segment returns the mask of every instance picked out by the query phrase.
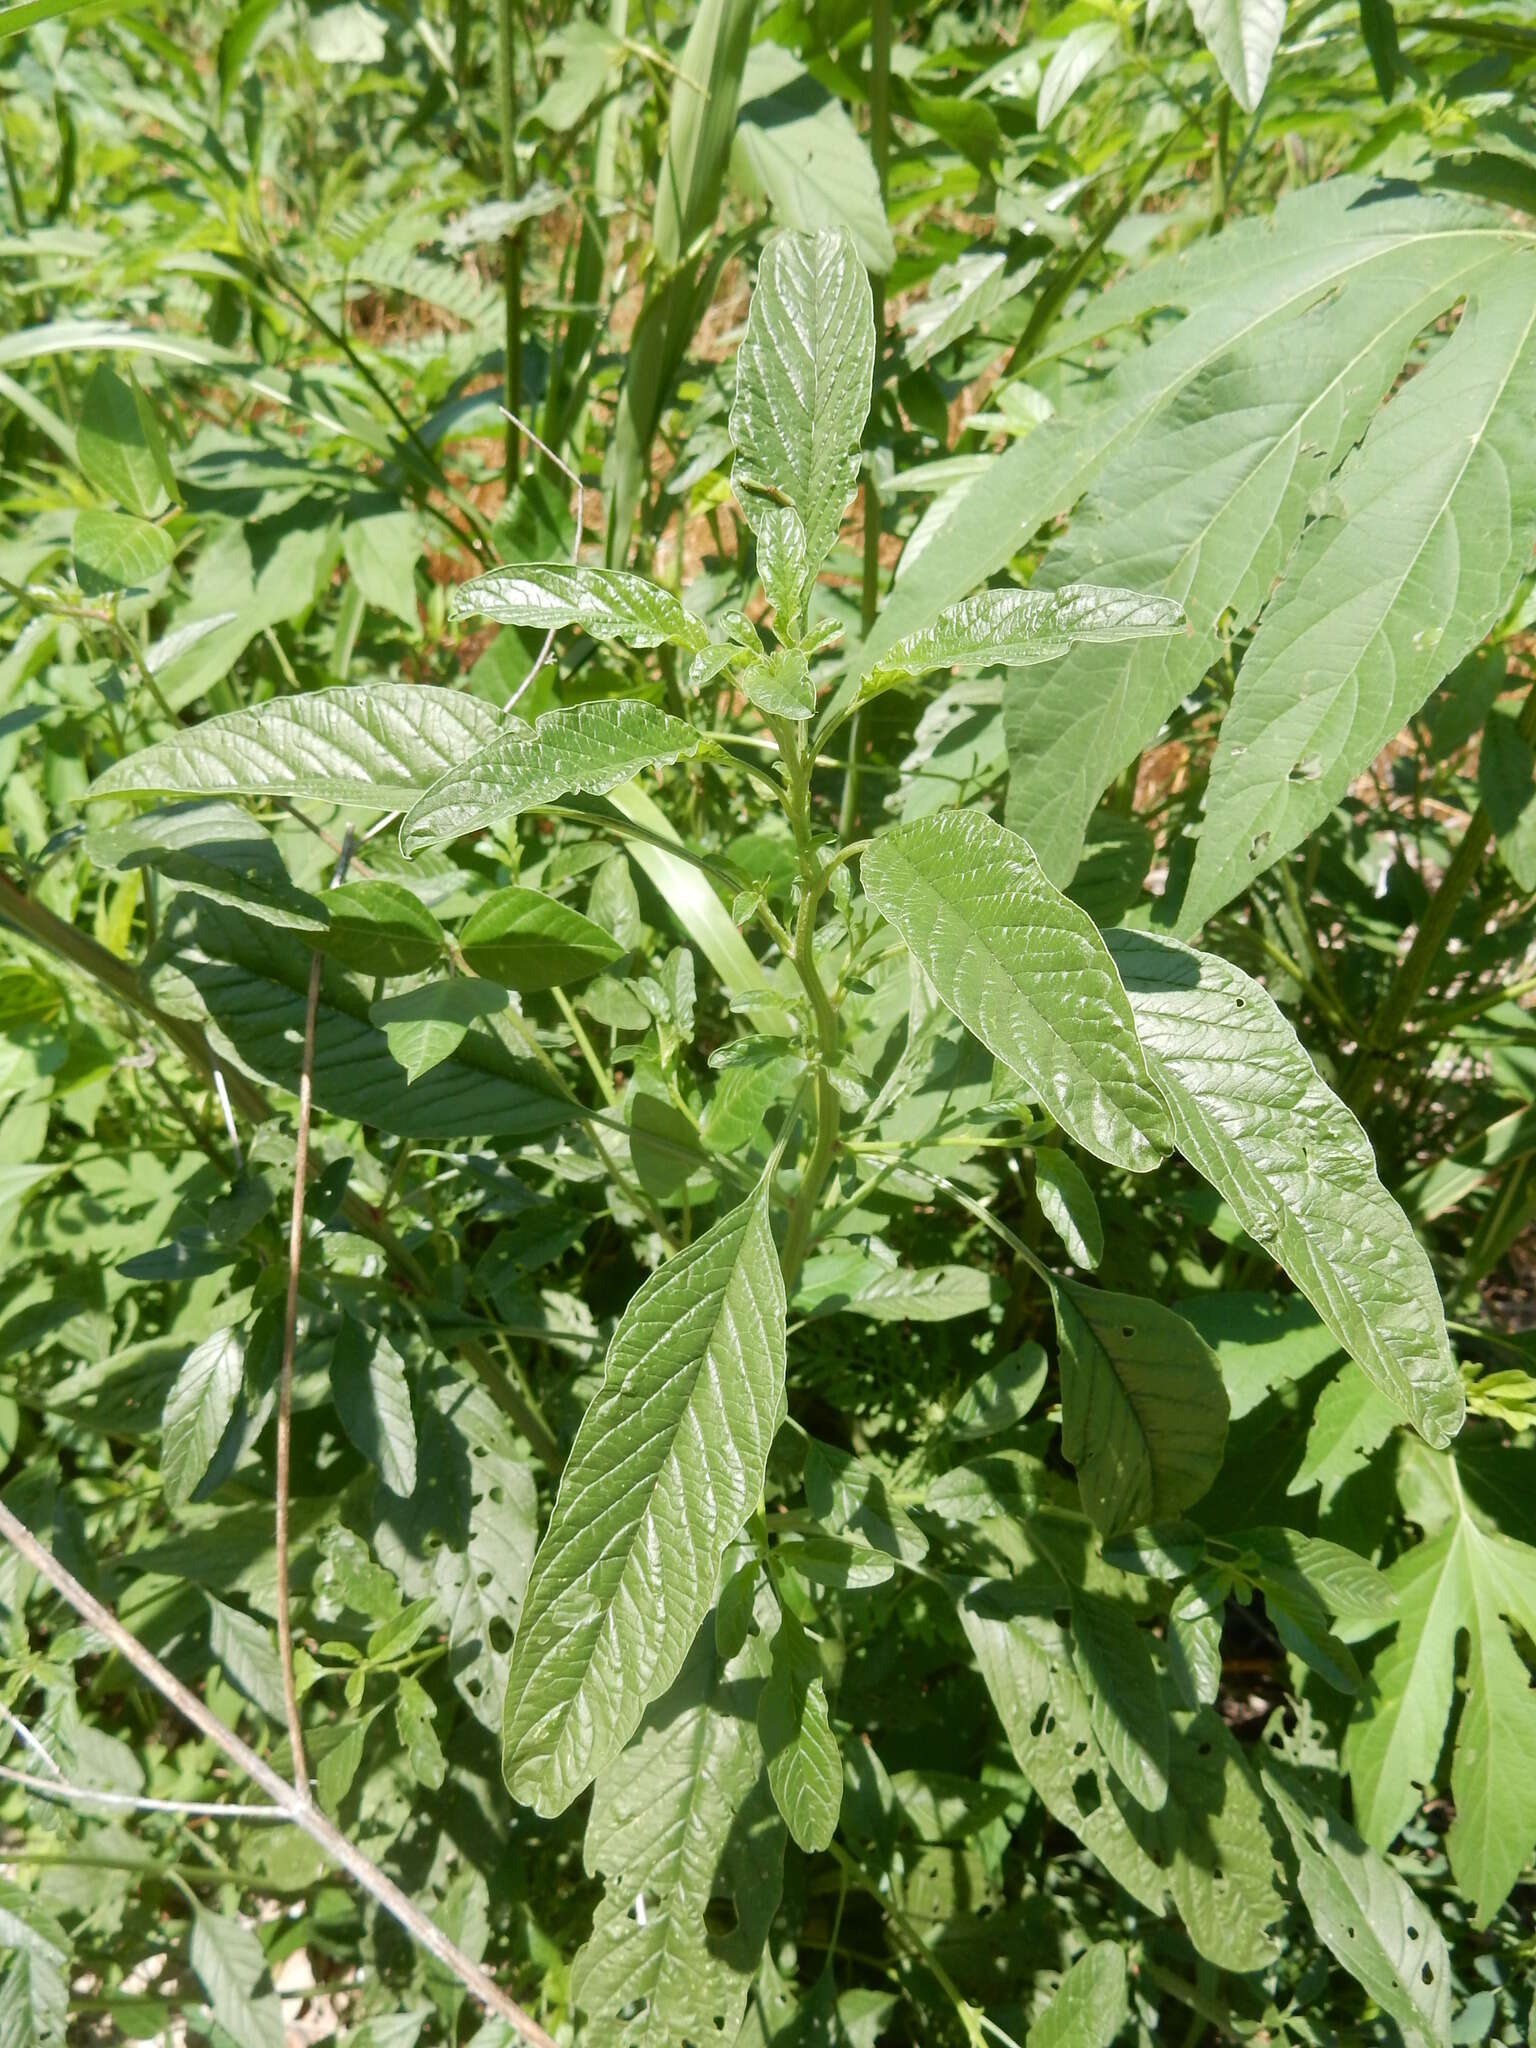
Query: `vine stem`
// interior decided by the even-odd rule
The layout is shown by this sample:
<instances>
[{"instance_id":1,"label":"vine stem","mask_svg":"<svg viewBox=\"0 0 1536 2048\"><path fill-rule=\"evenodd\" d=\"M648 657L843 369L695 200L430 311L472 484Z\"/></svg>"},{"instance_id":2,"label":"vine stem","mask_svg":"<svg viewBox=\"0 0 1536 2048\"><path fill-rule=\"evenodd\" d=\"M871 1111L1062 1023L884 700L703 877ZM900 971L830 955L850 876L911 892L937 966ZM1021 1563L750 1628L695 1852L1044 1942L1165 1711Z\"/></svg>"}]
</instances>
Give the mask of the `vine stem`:
<instances>
[{"instance_id":1,"label":"vine stem","mask_svg":"<svg viewBox=\"0 0 1536 2048\"><path fill-rule=\"evenodd\" d=\"M403 1928L414 1941L444 1967L490 2013L506 2022L530 2048L557 2048L553 2038L406 1896L391 1879L334 1826L304 1789L288 1783L167 1668L43 1546L1 1499L0 1534L33 1570L136 1671L202 1735L209 1740Z\"/></svg>"}]
</instances>

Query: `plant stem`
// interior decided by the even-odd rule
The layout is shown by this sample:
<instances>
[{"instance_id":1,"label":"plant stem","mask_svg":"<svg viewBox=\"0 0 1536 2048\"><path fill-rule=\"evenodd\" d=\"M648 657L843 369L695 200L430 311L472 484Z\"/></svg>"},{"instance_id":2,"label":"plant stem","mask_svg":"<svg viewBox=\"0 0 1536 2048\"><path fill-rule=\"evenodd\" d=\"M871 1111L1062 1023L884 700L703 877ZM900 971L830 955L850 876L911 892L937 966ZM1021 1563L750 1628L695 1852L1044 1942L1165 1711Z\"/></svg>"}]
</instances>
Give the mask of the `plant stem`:
<instances>
[{"instance_id":1,"label":"plant stem","mask_svg":"<svg viewBox=\"0 0 1536 2048\"><path fill-rule=\"evenodd\" d=\"M514 232L502 237L505 325L504 405L512 418L507 419L505 481L508 495L513 489L520 462L520 431L515 421L522 408L522 257L520 233ZM498 0L497 68L501 164L501 198L510 203L518 197L515 146L518 112L516 91L513 0Z\"/></svg>"},{"instance_id":2,"label":"plant stem","mask_svg":"<svg viewBox=\"0 0 1536 2048\"><path fill-rule=\"evenodd\" d=\"M1467 892L1482 865L1495 832L1486 805L1479 803L1451 860L1429 900L1410 948L1400 963L1386 997L1364 1032L1343 1098L1356 1111L1369 1098L1382 1057L1391 1051L1423 994ZM1529 745L1536 745L1536 686L1528 689L1517 723L1518 734Z\"/></svg>"},{"instance_id":3,"label":"plant stem","mask_svg":"<svg viewBox=\"0 0 1536 2048\"><path fill-rule=\"evenodd\" d=\"M814 943L816 916L829 871L819 865L810 823L810 759L798 728L783 723L778 728L787 771L785 803L797 847L800 895L790 956L808 1000L816 1028L816 1137L792 1207L781 1260L787 1292L792 1295L809 1245L815 1210L836 1154L842 1103L829 1073L838 1055L838 1019L816 964Z\"/></svg>"}]
</instances>

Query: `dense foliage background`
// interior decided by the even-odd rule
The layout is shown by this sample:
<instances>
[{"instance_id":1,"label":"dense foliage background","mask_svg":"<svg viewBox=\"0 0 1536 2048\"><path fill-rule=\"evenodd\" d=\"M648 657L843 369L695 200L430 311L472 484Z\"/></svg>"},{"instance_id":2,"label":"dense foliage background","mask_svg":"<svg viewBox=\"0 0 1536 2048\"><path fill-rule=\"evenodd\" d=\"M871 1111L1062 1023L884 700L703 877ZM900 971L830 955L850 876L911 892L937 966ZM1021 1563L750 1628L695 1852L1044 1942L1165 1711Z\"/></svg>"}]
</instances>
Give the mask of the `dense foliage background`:
<instances>
[{"instance_id":1,"label":"dense foliage background","mask_svg":"<svg viewBox=\"0 0 1536 2048\"><path fill-rule=\"evenodd\" d=\"M1536 1428L1530 1223L1536 1212L1536 700L1530 696L1536 491L1536 21L1527 5L1151 4L516 7L19 1L0 12L0 1498L135 1636L287 1775L274 1498L288 1501L291 1661L319 1807L556 2039L611 2043L741 2043L1535 2042ZM499 1745L514 1629L559 1470L636 1288L742 1200L797 1112L814 1030L772 926L804 898L806 850L761 781L780 749L771 717L676 649L539 631L448 600L493 563L631 563L744 648L765 544L731 493L737 354L768 235L842 228L871 276L879 343L859 491L813 601L831 691L978 585L1105 583L1176 600L1188 629L1005 671L940 645L804 765L804 817L827 846L971 805L1006 821L1100 927L1184 936L1255 977L1369 1134L1381 1174L1431 1256L1469 1417L1455 1440L1435 1318L1382 1282L1342 1341L1290 1235L1181 1163L1132 1174L1077 1144L940 1006L848 859L829 873L816 947L842 1035L809 1062L841 1104L836 1153L790 1273L787 1407L758 1516L682 1676L596 1790L545 1819L507 1790ZM301 1829L176 1809L254 1794L17 1552L0 1548L0 2041L343 2039L370 2048L514 2039ZM338 805L330 758L198 784L196 732L208 719L378 682L459 693L421 743L446 768L521 715L639 700L730 736L727 766L696 759L407 856L393 828L421 775ZM1214 1461L1178 1514L1115 1513L1069 1409L1089 1314L1147 1342ZM760 1685L771 1595L775 1662L808 1786L722 1740L728 1686ZM314 1082L288 1473L276 1470L298 1091ZM1310 1224L1366 1273L1393 1260L1362 1185L1329 1167ZM1042 1581L1029 1632L959 1593ZM192 808L138 796L225 787Z\"/></svg>"}]
</instances>

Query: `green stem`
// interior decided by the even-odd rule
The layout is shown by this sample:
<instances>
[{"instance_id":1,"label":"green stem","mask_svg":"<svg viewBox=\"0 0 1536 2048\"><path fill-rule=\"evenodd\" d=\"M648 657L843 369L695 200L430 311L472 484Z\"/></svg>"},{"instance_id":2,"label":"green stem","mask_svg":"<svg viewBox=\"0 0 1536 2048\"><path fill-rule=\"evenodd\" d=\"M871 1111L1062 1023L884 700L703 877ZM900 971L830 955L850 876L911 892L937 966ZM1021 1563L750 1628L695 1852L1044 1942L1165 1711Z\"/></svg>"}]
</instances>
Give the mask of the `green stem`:
<instances>
[{"instance_id":1,"label":"green stem","mask_svg":"<svg viewBox=\"0 0 1536 2048\"><path fill-rule=\"evenodd\" d=\"M1207 233L1212 235L1219 233L1224 223L1228 204L1230 119L1232 102L1229 94L1222 93L1217 120L1216 144L1212 173L1211 215Z\"/></svg>"},{"instance_id":2,"label":"green stem","mask_svg":"<svg viewBox=\"0 0 1536 2048\"><path fill-rule=\"evenodd\" d=\"M817 968L814 943L816 918L828 871L820 868L811 829L809 794L811 767L798 728L779 726L787 772L785 802L799 857L800 898L791 950L792 962L810 1005L816 1033L816 1136L792 1207L781 1260L787 1292L792 1296L810 1241L815 1210L836 1155L842 1104L830 1076L838 1051L838 1017Z\"/></svg>"},{"instance_id":3,"label":"green stem","mask_svg":"<svg viewBox=\"0 0 1536 2048\"><path fill-rule=\"evenodd\" d=\"M520 235L515 231L502 239L505 325L504 405L512 416L506 427L506 490L511 494L520 464L521 434L514 418L522 412L522 256ZM498 0L497 68L501 165L501 197L510 203L518 197L515 143L518 117L515 66L513 0Z\"/></svg>"}]
</instances>

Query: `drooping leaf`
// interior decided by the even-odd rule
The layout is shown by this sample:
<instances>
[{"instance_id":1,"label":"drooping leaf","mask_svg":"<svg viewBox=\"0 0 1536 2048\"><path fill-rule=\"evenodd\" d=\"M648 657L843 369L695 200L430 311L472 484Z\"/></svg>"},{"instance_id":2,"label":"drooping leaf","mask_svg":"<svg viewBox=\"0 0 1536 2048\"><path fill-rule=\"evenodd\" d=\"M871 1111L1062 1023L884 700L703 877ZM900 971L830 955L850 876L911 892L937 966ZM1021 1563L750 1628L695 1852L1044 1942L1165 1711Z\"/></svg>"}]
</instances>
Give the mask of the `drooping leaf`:
<instances>
[{"instance_id":1,"label":"drooping leaf","mask_svg":"<svg viewBox=\"0 0 1536 2048\"><path fill-rule=\"evenodd\" d=\"M1252 112L1261 100L1285 21L1287 0L1191 0L1191 12L1199 33L1210 50L1234 99L1247 112Z\"/></svg>"},{"instance_id":2,"label":"drooping leaf","mask_svg":"<svg viewBox=\"0 0 1536 2048\"><path fill-rule=\"evenodd\" d=\"M96 797L129 793L288 796L377 812L406 808L448 769L486 745L501 728L493 708L468 694L425 686L372 684L278 699L259 708L222 714L129 756L97 778L89 793Z\"/></svg>"},{"instance_id":3,"label":"drooping leaf","mask_svg":"<svg viewBox=\"0 0 1536 2048\"><path fill-rule=\"evenodd\" d=\"M713 1628L702 1629L676 1681L643 1722L637 1738L597 1779L584 1847L585 1867L606 1886L591 1934L572 1965L572 2000L586 2016L581 2036L596 2048L669 2048L683 2040L733 2039L779 1896L784 1836L766 1781L752 1703L769 1664L766 1633L747 1633L730 1658L717 1651ZM735 1915L730 1931L722 1935L707 1916L723 1907ZM642 1919L633 1909L640 1896L648 1902Z\"/></svg>"},{"instance_id":4,"label":"drooping leaf","mask_svg":"<svg viewBox=\"0 0 1536 2048\"><path fill-rule=\"evenodd\" d=\"M232 1416L242 1388L245 1347L244 1332L237 1324L213 1332L189 1352L167 1395L162 1421L161 1474L166 1505L176 1510L190 1499L209 1467Z\"/></svg>"},{"instance_id":5,"label":"drooping leaf","mask_svg":"<svg viewBox=\"0 0 1536 2048\"><path fill-rule=\"evenodd\" d=\"M1090 1946L1068 1969L1049 2005L1029 2029L1024 2048L1112 2048L1129 2014L1125 1952L1113 1941L1099 1941Z\"/></svg>"},{"instance_id":6,"label":"drooping leaf","mask_svg":"<svg viewBox=\"0 0 1536 2048\"><path fill-rule=\"evenodd\" d=\"M401 846L408 855L540 807L570 793L604 795L646 771L716 752L715 743L693 726L642 702L594 702L544 714L533 726L507 721L484 749L442 775L416 802L401 825Z\"/></svg>"},{"instance_id":7,"label":"drooping leaf","mask_svg":"<svg viewBox=\"0 0 1536 2048\"><path fill-rule=\"evenodd\" d=\"M1355 1118L1325 1085L1266 989L1230 964L1166 940L1120 931L1106 941L1121 971L1152 1075L1166 1100L1180 1150L1229 1202L1251 1236L1274 1255L1357 1363L1434 1445L1446 1444L1460 1426L1465 1404L1430 1263L1401 1210L1379 1181L1368 1141Z\"/></svg>"},{"instance_id":8,"label":"drooping leaf","mask_svg":"<svg viewBox=\"0 0 1536 2048\"><path fill-rule=\"evenodd\" d=\"M1060 1280L1052 1290L1061 1349L1063 1454L1075 1469L1086 1510L1104 1535L1140 1524L1179 1516L1206 1492L1220 1468L1228 1421L1227 1397L1214 1356L1192 1327L1171 1310L1142 1298L1093 1290Z\"/></svg>"},{"instance_id":9,"label":"drooping leaf","mask_svg":"<svg viewBox=\"0 0 1536 2048\"><path fill-rule=\"evenodd\" d=\"M1454 335L1374 420L1357 453L1339 471L1329 515L1313 521L1245 656L1212 766L1202 829L1179 927L1189 934L1303 839L1343 797L1351 781L1498 621L1527 569L1536 523L1536 316L1523 262L1517 258L1473 292Z\"/></svg>"},{"instance_id":10,"label":"drooping leaf","mask_svg":"<svg viewBox=\"0 0 1536 2048\"><path fill-rule=\"evenodd\" d=\"M328 906L317 897L293 886L273 839L239 806L228 802L214 801L161 806L116 825L91 829L86 840L89 856L98 866L121 872L150 867L169 881L240 909L268 923L313 933L324 932L329 920Z\"/></svg>"},{"instance_id":11,"label":"drooping leaf","mask_svg":"<svg viewBox=\"0 0 1536 2048\"><path fill-rule=\"evenodd\" d=\"M839 1745L830 1725L824 1678L817 1651L796 1620L786 1610L772 1642L771 1670L760 1697L757 1725L774 1800L796 1844L809 1854L826 1850L836 1831L841 1806L843 1775Z\"/></svg>"},{"instance_id":12,"label":"drooping leaf","mask_svg":"<svg viewBox=\"0 0 1536 2048\"><path fill-rule=\"evenodd\" d=\"M944 1001L993 1054L1024 1079L1070 1135L1103 1160L1146 1172L1165 1155L1167 1117L1147 1075L1127 1001L1112 961L1091 919L1046 882L1026 842L977 812L943 812L885 832L861 858L865 892L900 934Z\"/></svg>"},{"instance_id":13,"label":"drooping leaf","mask_svg":"<svg viewBox=\"0 0 1536 2048\"><path fill-rule=\"evenodd\" d=\"M450 599L451 617L481 617L543 631L576 625L594 639L641 647L671 644L696 653L709 646L709 631L668 591L633 572L561 563L519 564L501 567L457 585Z\"/></svg>"},{"instance_id":14,"label":"drooping leaf","mask_svg":"<svg viewBox=\"0 0 1536 2048\"><path fill-rule=\"evenodd\" d=\"M603 1386L583 1417L535 1566L514 1648L504 1727L504 1766L513 1795L548 1815L560 1811L615 1757L637 1727L645 1707L673 1681L711 1603L722 1558L759 1498L770 1445L784 1406L785 1295L769 1223L767 1181L644 1284L621 1318L606 1361Z\"/></svg>"},{"instance_id":15,"label":"drooping leaf","mask_svg":"<svg viewBox=\"0 0 1536 2048\"><path fill-rule=\"evenodd\" d=\"M471 970L522 994L581 982L613 965L626 951L604 929L565 904L529 888L515 885L499 890L477 909L460 933L460 946Z\"/></svg>"},{"instance_id":16,"label":"drooping leaf","mask_svg":"<svg viewBox=\"0 0 1536 2048\"><path fill-rule=\"evenodd\" d=\"M332 1349L330 1365L331 1391L338 1415L349 1438L374 1466L391 1492L404 1498L415 1491L417 1472L417 1436L403 1360L383 1332L368 1330L352 1317L345 1317Z\"/></svg>"},{"instance_id":17,"label":"drooping leaf","mask_svg":"<svg viewBox=\"0 0 1536 2048\"><path fill-rule=\"evenodd\" d=\"M849 235L825 230L815 234L779 234L765 247L738 360L729 432L736 452L731 481L748 523L755 532L769 507L786 504L797 514L806 538L806 590L831 551L857 482L860 440L869 408L875 345L872 299L868 280Z\"/></svg>"}]
</instances>

